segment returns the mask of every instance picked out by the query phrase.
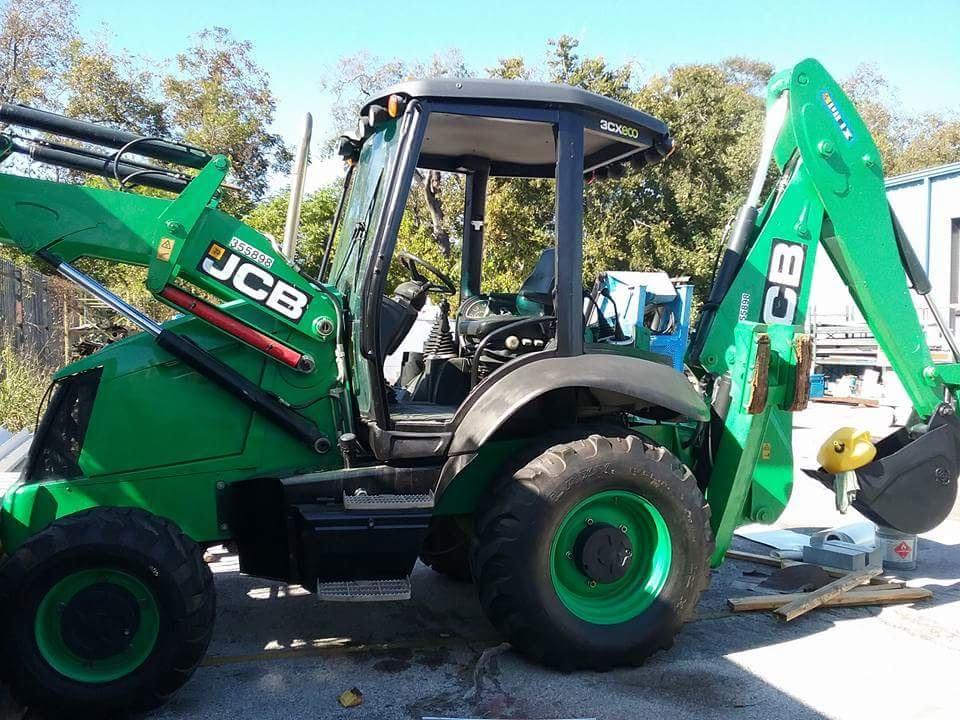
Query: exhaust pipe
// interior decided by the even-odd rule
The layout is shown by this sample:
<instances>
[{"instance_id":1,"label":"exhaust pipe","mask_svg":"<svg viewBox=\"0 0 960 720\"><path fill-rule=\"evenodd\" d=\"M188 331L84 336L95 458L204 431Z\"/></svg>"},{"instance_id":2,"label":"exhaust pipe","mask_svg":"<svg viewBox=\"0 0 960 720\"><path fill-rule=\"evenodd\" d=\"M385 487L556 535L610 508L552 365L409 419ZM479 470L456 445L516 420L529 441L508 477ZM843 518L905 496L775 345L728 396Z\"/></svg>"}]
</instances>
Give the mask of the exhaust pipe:
<instances>
[{"instance_id":1,"label":"exhaust pipe","mask_svg":"<svg viewBox=\"0 0 960 720\"><path fill-rule=\"evenodd\" d=\"M293 262L295 255L302 199L310 144L312 133L312 114L306 113L304 121L303 132L296 156L291 178L291 190L283 237L282 250L287 259Z\"/></svg>"}]
</instances>

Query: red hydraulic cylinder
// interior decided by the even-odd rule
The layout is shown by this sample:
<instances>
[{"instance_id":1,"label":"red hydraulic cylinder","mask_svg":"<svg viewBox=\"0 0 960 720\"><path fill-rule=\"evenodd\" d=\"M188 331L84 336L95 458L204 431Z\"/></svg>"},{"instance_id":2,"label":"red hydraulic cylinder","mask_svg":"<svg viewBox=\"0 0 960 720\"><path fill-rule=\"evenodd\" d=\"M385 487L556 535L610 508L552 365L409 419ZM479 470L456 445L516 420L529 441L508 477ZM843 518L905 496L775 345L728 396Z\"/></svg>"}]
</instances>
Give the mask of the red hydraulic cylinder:
<instances>
[{"instance_id":1,"label":"red hydraulic cylinder","mask_svg":"<svg viewBox=\"0 0 960 720\"><path fill-rule=\"evenodd\" d=\"M209 303L171 285L166 285L159 295L184 311L199 318L260 351L294 369L307 372L313 369L313 360L309 357L230 316Z\"/></svg>"}]
</instances>

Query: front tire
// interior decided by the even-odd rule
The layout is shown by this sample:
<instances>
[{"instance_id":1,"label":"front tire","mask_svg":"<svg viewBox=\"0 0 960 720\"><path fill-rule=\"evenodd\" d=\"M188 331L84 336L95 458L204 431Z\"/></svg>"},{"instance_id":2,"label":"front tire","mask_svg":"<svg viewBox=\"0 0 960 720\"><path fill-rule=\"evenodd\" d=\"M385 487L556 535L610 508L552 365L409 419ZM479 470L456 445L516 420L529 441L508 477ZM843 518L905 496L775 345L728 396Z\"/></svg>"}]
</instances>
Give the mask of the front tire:
<instances>
[{"instance_id":1,"label":"front tire","mask_svg":"<svg viewBox=\"0 0 960 720\"><path fill-rule=\"evenodd\" d=\"M0 654L13 696L25 706L72 717L101 717L156 708L188 680L205 653L211 637L215 611L213 576L202 560L202 549L169 521L135 508L95 508L59 519L24 543L0 569Z\"/></svg>"},{"instance_id":2,"label":"front tire","mask_svg":"<svg viewBox=\"0 0 960 720\"><path fill-rule=\"evenodd\" d=\"M709 558L713 548L708 508L691 472L664 448L640 436L613 437L595 436L553 446L512 475L500 479L478 513L470 561L485 613L516 649L542 663L564 669L596 669L639 664L658 650L668 648L685 620L690 618L709 579Z\"/></svg>"}]
</instances>

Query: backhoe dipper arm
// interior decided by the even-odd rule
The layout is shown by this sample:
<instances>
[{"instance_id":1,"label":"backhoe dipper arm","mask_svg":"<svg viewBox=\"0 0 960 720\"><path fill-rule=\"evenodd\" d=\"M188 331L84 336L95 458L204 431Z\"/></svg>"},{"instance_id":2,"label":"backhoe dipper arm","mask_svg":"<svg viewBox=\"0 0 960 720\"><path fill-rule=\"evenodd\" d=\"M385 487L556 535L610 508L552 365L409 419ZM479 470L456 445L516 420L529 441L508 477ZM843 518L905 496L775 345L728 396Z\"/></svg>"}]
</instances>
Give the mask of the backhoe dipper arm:
<instances>
[{"instance_id":1,"label":"backhoe dipper arm","mask_svg":"<svg viewBox=\"0 0 960 720\"><path fill-rule=\"evenodd\" d=\"M882 164L875 143L852 103L820 64L808 59L773 77L768 86L768 115L764 146L753 190L739 215L688 358L712 387L715 418L707 497L712 507L717 546L714 562L719 563L737 526L753 521L773 522L785 507L793 481L792 412L806 407L812 358L812 339L803 333L817 248L822 244L903 385L921 419L929 422L925 436L902 434L881 447L876 460L858 471L861 488L855 507L880 523L914 532L937 525L949 510L960 468L960 432L954 410L959 365L934 365L907 281L922 293L930 288L905 238L897 233L885 191ZM763 205L757 206L771 159L781 173ZM942 440L931 460L930 435ZM913 513L895 511L896 504L914 509Z\"/></svg>"}]
</instances>

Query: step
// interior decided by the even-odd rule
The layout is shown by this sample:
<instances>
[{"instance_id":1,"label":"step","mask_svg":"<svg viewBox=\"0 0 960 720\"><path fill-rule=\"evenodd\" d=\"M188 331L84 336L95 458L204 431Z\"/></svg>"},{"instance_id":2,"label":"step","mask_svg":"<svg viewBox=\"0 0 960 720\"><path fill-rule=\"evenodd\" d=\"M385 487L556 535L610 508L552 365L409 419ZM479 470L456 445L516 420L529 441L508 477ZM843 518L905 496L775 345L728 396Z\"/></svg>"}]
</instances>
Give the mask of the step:
<instances>
[{"instance_id":1,"label":"step","mask_svg":"<svg viewBox=\"0 0 960 720\"><path fill-rule=\"evenodd\" d=\"M401 579L373 580L329 581L319 581L317 587L317 596L319 600L337 602L374 602L407 600L411 599L411 586L409 578Z\"/></svg>"},{"instance_id":2,"label":"step","mask_svg":"<svg viewBox=\"0 0 960 720\"><path fill-rule=\"evenodd\" d=\"M370 495L366 494L352 495L343 494L343 508L348 511L399 510L414 509L432 509L434 505L434 494L432 491L424 494L390 494Z\"/></svg>"}]
</instances>

